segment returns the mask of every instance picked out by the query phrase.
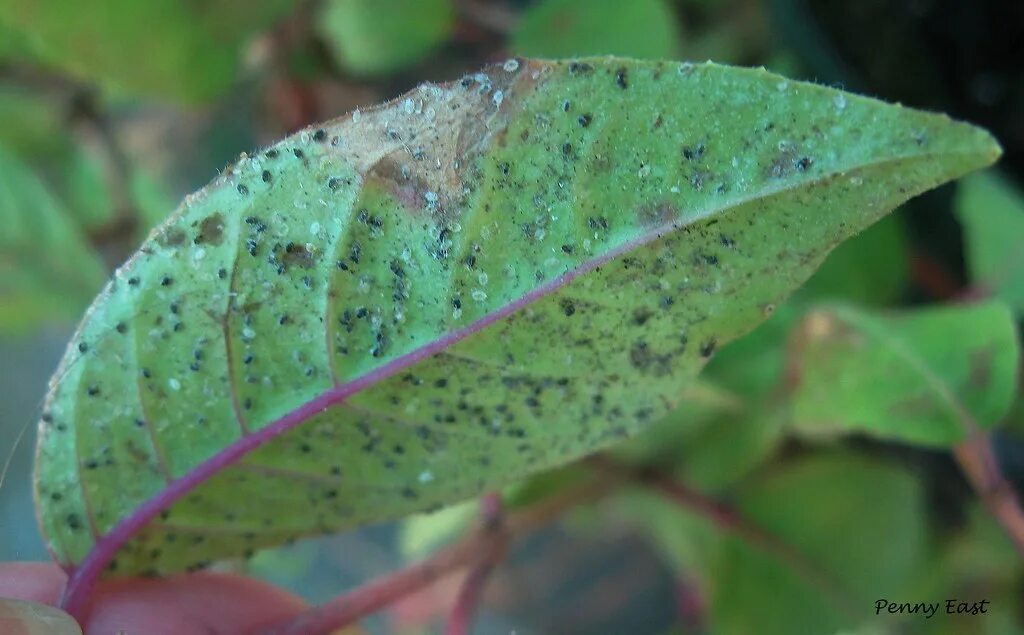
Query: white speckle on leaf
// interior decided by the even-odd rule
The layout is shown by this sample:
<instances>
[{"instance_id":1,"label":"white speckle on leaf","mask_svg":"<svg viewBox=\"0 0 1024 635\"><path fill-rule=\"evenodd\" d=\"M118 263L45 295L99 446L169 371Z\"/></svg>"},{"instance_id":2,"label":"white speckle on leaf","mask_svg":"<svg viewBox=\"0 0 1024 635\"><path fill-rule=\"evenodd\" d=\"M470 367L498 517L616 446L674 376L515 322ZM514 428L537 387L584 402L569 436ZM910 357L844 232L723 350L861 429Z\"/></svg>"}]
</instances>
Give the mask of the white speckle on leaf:
<instances>
[{"instance_id":1,"label":"white speckle on leaf","mask_svg":"<svg viewBox=\"0 0 1024 635\"><path fill-rule=\"evenodd\" d=\"M314 236L318 235L321 229L320 223L318 222L313 222L310 226L310 233L314 235Z\"/></svg>"},{"instance_id":2,"label":"white speckle on leaf","mask_svg":"<svg viewBox=\"0 0 1024 635\"><path fill-rule=\"evenodd\" d=\"M487 298L487 293L480 289L474 289L471 293L471 297L478 302L484 302Z\"/></svg>"},{"instance_id":3,"label":"white speckle on leaf","mask_svg":"<svg viewBox=\"0 0 1024 635\"><path fill-rule=\"evenodd\" d=\"M503 65L503 69L507 72L511 73L516 71L519 67L519 62L515 59L508 59Z\"/></svg>"},{"instance_id":4,"label":"white speckle on leaf","mask_svg":"<svg viewBox=\"0 0 1024 635\"><path fill-rule=\"evenodd\" d=\"M500 108L504 97L504 92L501 90L496 90L492 98L494 103L497 108Z\"/></svg>"},{"instance_id":5,"label":"white speckle on leaf","mask_svg":"<svg viewBox=\"0 0 1024 635\"><path fill-rule=\"evenodd\" d=\"M846 109L847 101L845 95L839 93L834 97L833 102L836 108L840 110Z\"/></svg>"},{"instance_id":6,"label":"white speckle on leaf","mask_svg":"<svg viewBox=\"0 0 1024 635\"><path fill-rule=\"evenodd\" d=\"M176 391L180 390L181 386L180 381L175 378L168 379L168 384L171 389Z\"/></svg>"},{"instance_id":7,"label":"white speckle on leaf","mask_svg":"<svg viewBox=\"0 0 1024 635\"><path fill-rule=\"evenodd\" d=\"M426 484L434 480L434 476L430 470L424 470L419 474L418 479L421 484Z\"/></svg>"},{"instance_id":8,"label":"white speckle on leaf","mask_svg":"<svg viewBox=\"0 0 1024 635\"><path fill-rule=\"evenodd\" d=\"M785 80L784 80L777 83L776 88L781 92L788 90L789 82Z\"/></svg>"}]
</instances>

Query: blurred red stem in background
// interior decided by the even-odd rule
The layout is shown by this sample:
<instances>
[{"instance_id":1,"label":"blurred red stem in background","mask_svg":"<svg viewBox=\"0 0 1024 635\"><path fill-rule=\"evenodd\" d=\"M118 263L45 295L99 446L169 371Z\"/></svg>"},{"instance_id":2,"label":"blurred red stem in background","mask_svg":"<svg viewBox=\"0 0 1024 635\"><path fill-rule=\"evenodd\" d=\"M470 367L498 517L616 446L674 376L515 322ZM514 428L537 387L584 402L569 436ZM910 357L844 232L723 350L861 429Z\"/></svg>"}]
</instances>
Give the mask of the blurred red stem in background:
<instances>
[{"instance_id":1,"label":"blurred red stem in background","mask_svg":"<svg viewBox=\"0 0 1024 635\"><path fill-rule=\"evenodd\" d=\"M589 465L606 473L610 473L650 487L668 499L710 521L723 532L731 534L753 547L775 557L817 588L822 589L838 610L852 616L857 614L850 600L830 577L802 554L784 541L745 518L733 508L694 489L661 471L644 468L635 469L615 462L603 456L594 456L586 461Z\"/></svg>"},{"instance_id":2,"label":"blurred red stem in background","mask_svg":"<svg viewBox=\"0 0 1024 635\"><path fill-rule=\"evenodd\" d=\"M487 507L495 504L485 498L485 522L458 542L439 551L426 559L380 577L267 631L264 635L327 635L428 586L462 568L476 566L463 586L455 609L465 614L458 617L467 626L483 582L499 559L506 545L515 539L550 523L568 509L585 502L595 500L609 493L608 483L595 480L574 488L570 488L506 516L498 522L487 522ZM491 563L481 568L483 562Z\"/></svg>"},{"instance_id":3,"label":"blurred red stem in background","mask_svg":"<svg viewBox=\"0 0 1024 635\"><path fill-rule=\"evenodd\" d=\"M508 537L502 529L502 503L499 495L491 493L485 496L481 503L481 513L483 530L494 535L494 538L480 558L471 568L462 584L445 629L445 635L468 635L478 605L485 585L490 574L502 559L508 542Z\"/></svg>"},{"instance_id":4,"label":"blurred red stem in background","mask_svg":"<svg viewBox=\"0 0 1024 635\"><path fill-rule=\"evenodd\" d=\"M832 580L797 551L774 535L750 522L730 507L677 481L669 475L650 469L634 469L602 456L594 456L584 462L600 475L576 487L569 488L533 504L510 513L504 513L496 494L487 495L482 502L482 521L479 527L454 544L442 549L426 559L371 581L268 631L264 635L325 635L350 624L434 583L462 568L470 568L448 620L445 635L467 635L485 583L511 542L555 520L570 508L605 497L615 491L614 485L627 480L648 486L688 510L708 519L720 529L739 538L751 546L775 557L818 588L823 589L838 609L849 614L854 614L849 601Z\"/></svg>"},{"instance_id":5,"label":"blurred red stem in background","mask_svg":"<svg viewBox=\"0 0 1024 635\"><path fill-rule=\"evenodd\" d=\"M970 483L993 515L1003 526L1018 553L1024 559L1024 514L1017 495L1013 488L1001 473L988 436L978 430L973 430L968 439L954 448L954 455Z\"/></svg>"}]
</instances>

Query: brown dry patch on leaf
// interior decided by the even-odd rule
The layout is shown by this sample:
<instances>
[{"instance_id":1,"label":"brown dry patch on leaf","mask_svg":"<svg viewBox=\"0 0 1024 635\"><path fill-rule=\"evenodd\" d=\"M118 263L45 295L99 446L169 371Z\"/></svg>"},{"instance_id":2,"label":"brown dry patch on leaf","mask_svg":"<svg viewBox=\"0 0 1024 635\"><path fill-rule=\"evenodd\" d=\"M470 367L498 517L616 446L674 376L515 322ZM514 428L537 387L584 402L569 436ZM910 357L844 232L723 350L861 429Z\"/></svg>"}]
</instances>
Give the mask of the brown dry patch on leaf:
<instances>
[{"instance_id":1,"label":"brown dry patch on leaf","mask_svg":"<svg viewBox=\"0 0 1024 635\"><path fill-rule=\"evenodd\" d=\"M167 226L157 238L158 243L166 247L176 247L180 245L184 242L186 237L185 232L178 228L173 226Z\"/></svg>"},{"instance_id":2,"label":"brown dry patch on leaf","mask_svg":"<svg viewBox=\"0 0 1024 635\"><path fill-rule=\"evenodd\" d=\"M213 246L219 246L223 240L224 220L222 214L218 213L214 213L202 220L199 224L199 230L194 240L195 244L209 244Z\"/></svg>"},{"instance_id":3,"label":"brown dry patch on leaf","mask_svg":"<svg viewBox=\"0 0 1024 635\"><path fill-rule=\"evenodd\" d=\"M451 216L466 193L465 168L507 132L507 125L519 109L524 96L533 90L546 73L547 65L523 60L512 60L503 65L493 65L481 72L446 84L425 84L396 100L331 122L326 128L328 136L338 139L333 145L333 150L342 153L364 179L364 185L373 184L389 192L409 210L423 209L440 216Z\"/></svg>"},{"instance_id":4,"label":"brown dry patch on leaf","mask_svg":"<svg viewBox=\"0 0 1024 635\"><path fill-rule=\"evenodd\" d=\"M858 333L834 314L828 311L819 310L810 312L798 326L792 330L787 345L786 385L791 389L796 389L802 378L802 361L805 355L805 348L812 344L832 347L849 345L855 348L863 344ZM774 312L774 305L770 311Z\"/></svg>"}]
</instances>

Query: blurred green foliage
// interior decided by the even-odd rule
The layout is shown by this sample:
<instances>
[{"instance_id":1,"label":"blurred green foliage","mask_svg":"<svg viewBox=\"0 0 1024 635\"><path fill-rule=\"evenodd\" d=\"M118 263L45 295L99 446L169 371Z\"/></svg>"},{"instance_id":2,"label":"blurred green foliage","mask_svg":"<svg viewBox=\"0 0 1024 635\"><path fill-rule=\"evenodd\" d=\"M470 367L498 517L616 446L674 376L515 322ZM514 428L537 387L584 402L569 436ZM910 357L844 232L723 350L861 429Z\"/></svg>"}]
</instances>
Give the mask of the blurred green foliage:
<instances>
[{"instance_id":1,"label":"blurred green foliage","mask_svg":"<svg viewBox=\"0 0 1024 635\"><path fill-rule=\"evenodd\" d=\"M797 460L742 490L737 506L759 526L792 545L799 545L801 554L816 568L815 574L801 576L792 561L752 547L749 541L736 537L728 538L711 577L712 614L717 628L726 633L758 632L766 635L796 633L832 633L857 622L878 597L900 598L914 595L910 583L926 558L928 541L923 493L919 482L902 467L854 456L826 452Z\"/></svg>"},{"instance_id":2,"label":"blurred green foliage","mask_svg":"<svg viewBox=\"0 0 1024 635\"><path fill-rule=\"evenodd\" d=\"M680 36L678 22L669 3L662 0L631 0L625 3L614 0L550 0L536 4L522 15L518 25L511 35L510 42L511 49L518 54L530 57L555 58L596 55L614 55L653 59L674 59L680 49Z\"/></svg>"},{"instance_id":3,"label":"blurred green foliage","mask_svg":"<svg viewBox=\"0 0 1024 635\"><path fill-rule=\"evenodd\" d=\"M625 528L646 538L675 577L693 580L707 604L705 619L714 633L917 633L1001 635L1024 632L1019 604L1023 568L1001 528L969 494L943 448L960 439L959 408L990 429L1011 459L1024 428L1020 383L1020 321L1024 307L1024 201L1022 197L1021 68L1013 63L1013 15L992 2L914 5L737 0L507 0L152 1L7 0L0 4L0 339L0 379L20 387L26 366L3 348L27 342L44 327L69 329L119 260L189 192L204 184L239 153L307 124L387 99L423 80L443 81L512 55L561 56L609 53L758 65L970 119L995 131L1008 153L1002 169L970 177L949 190L919 200L834 251L816 275L760 328L718 353L678 410L613 452L624 463L656 467L724 501L801 552L851 605L838 606L828 585L815 586L779 557L738 538L644 488L630 487L574 516L563 532L614 542ZM320 600L337 589L346 567L373 550L323 541L257 555L248 570ZM358 570L361 579L451 540L476 518L474 503L405 521L400 544L380 539L392 560L380 558ZM988 615L928 620L873 615L878 596L900 601L943 601L948 597L990 598ZM522 506L588 478L587 469L574 467L530 480L507 491L510 506ZM0 539L35 531L28 497L8 494L28 488L28 470L10 474L0 495L24 506L6 507ZM506 581L497 611L515 615L519 633L531 632L528 615L515 613L530 583ZM28 419L22 412L0 420L0 436L12 439ZM557 551L530 566L534 577L562 562ZM41 399L49 372L38 372L31 381ZM1024 474L1007 473L1020 486Z\"/></svg>"},{"instance_id":4,"label":"blurred green foliage","mask_svg":"<svg viewBox=\"0 0 1024 635\"><path fill-rule=\"evenodd\" d=\"M984 292L992 294L1006 302L1020 315L1024 315L1024 250L1021 239L1024 235L1024 194L1007 179L993 169L964 179L959 189L955 204L955 210L964 230L967 263L971 278Z\"/></svg>"},{"instance_id":5,"label":"blurred green foliage","mask_svg":"<svg viewBox=\"0 0 1024 635\"><path fill-rule=\"evenodd\" d=\"M125 95L135 94L185 101L210 99L223 93L234 81L244 52L243 46L253 34L284 14L292 5L291 0L211 0L199 3L159 0L140 2L132 0L112 0L85 6L74 0L7 0L3 19L26 38L35 57L45 65Z\"/></svg>"},{"instance_id":6,"label":"blurred green foliage","mask_svg":"<svg viewBox=\"0 0 1024 635\"><path fill-rule=\"evenodd\" d=\"M324 3L319 18L319 29L343 68L360 75L377 75L395 71L420 60L426 54L447 40L455 24L454 6L450 0L330 0Z\"/></svg>"},{"instance_id":7,"label":"blurred green foliage","mask_svg":"<svg viewBox=\"0 0 1024 635\"><path fill-rule=\"evenodd\" d=\"M964 441L977 430L998 424L1008 411L1017 393L1017 370L1021 359L1016 326L1006 305L995 301L963 307L945 306L883 315L849 306L826 307L809 314L800 328L791 355L796 385L792 397L792 425L815 434L825 431L858 431L918 444L948 446Z\"/></svg>"},{"instance_id":8,"label":"blurred green foliage","mask_svg":"<svg viewBox=\"0 0 1024 635\"><path fill-rule=\"evenodd\" d=\"M3 300L0 316L0 329L22 329L59 316L66 320L74 320L98 290L106 276L104 264L91 249L68 211L48 189L39 177L6 150L0 147L0 222L5 229L0 235L0 296Z\"/></svg>"}]
</instances>

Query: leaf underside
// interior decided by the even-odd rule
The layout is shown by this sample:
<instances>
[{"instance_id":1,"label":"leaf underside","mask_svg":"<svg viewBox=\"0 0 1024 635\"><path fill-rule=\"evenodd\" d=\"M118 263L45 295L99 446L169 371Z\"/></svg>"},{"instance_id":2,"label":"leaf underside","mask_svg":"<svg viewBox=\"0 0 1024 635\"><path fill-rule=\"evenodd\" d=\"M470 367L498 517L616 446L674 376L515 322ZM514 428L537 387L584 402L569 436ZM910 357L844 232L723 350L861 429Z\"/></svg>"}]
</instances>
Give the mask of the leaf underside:
<instances>
[{"instance_id":1,"label":"leaf underside","mask_svg":"<svg viewBox=\"0 0 1024 635\"><path fill-rule=\"evenodd\" d=\"M606 447L667 413L716 347L750 330L812 272L831 248L915 194L995 160L999 148L984 131L948 119L745 68L599 58L569 62L514 60L448 85L425 85L390 103L310 128L236 164L185 203L116 274L88 312L55 378L40 428L36 486L42 526L56 559L71 569L89 556L119 574L167 573L307 535L340 530L452 502Z\"/></svg>"}]
</instances>

